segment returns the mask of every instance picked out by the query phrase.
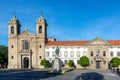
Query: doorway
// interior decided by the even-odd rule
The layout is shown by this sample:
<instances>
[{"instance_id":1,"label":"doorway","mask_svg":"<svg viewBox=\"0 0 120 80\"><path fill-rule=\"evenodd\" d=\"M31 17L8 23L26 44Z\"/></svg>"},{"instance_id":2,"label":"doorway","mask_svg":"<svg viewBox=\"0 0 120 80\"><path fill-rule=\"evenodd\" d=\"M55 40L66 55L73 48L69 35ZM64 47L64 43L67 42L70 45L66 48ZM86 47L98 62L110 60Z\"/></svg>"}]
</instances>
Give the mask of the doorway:
<instances>
[{"instance_id":1,"label":"doorway","mask_svg":"<svg viewBox=\"0 0 120 80\"><path fill-rule=\"evenodd\" d=\"M27 57L26 56L23 60L24 64L23 65L24 68L29 68L29 58Z\"/></svg>"},{"instance_id":2,"label":"doorway","mask_svg":"<svg viewBox=\"0 0 120 80\"><path fill-rule=\"evenodd\" d=\"M96 61L96 69L100 69L100 61Z\"/></svg>"}]
</instances>

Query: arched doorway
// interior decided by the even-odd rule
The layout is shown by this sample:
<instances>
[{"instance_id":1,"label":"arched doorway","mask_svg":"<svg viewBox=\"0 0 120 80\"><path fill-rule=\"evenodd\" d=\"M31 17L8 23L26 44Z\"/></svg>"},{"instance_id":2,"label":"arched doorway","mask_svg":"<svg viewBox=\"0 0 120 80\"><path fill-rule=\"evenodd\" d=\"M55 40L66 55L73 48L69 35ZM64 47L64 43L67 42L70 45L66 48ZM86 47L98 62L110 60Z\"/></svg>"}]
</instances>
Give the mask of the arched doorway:
<instances>
[{"instance_id":1,"label":"arched doorway","mask_svg":"<svg viewBox=\"0 0 120 80\"><path fill-rule=\"evenodd\" d=\"M23 63L24 68L29 68L29 58L27 57L25 57L23 61L24 61L24 65Z\"/></svg>"}]
</instances>

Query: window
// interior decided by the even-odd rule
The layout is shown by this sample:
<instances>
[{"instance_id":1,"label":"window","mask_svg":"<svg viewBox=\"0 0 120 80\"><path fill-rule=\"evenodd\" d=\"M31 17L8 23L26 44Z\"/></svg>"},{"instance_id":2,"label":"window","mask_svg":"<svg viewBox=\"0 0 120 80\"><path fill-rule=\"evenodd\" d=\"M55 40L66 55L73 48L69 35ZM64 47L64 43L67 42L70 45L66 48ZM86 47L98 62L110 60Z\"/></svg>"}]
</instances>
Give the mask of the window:
<instances>
[{"instance_id":1,"label":"window","mask_svg":"<svg viewBox=\"0 0 120 80\"><path fill-rule=\"evenodd\" d=\"M25 42L24 45L25 43L25 48L26 50L29 49L29 44L26 40Z\"/></svg>"},{"instance_id":2,"label":"window","mask_svg":"<svg viewBox=\"0 0 120 80\"><path fill-rule=\"evenodd\" d=\"M85 56L86 55L86 51L83 51L83 55Z\"/></svg>"},{"instance_id":3,"label":"window","mask_svg":"<svg viewBox=\"0 0 120 80\"><path fill-rule=\"evenodd\" d=\"M105 59L103 62L104 66L106 63Z\"/></svg>"},{"instance_id":4,"label":"window","mask_svg":"<svg viewBox=\"0 0 120 80\"><path fill-rule=\"evenodd\" d=\"M80 51L77 51L77 57L80 57Z\"/></svg>"},{"instance_id":5,"label":"window","mask_svg":"<svg viewBox=\"0 0 120 80\"><path fill-rule=\"evenodd\" d=\"M12 25L11 30L11 34L14 34L14 27Z\"/></svg>"},{"instance_id":6,"label":"window","mask_svg":"<svg viewBox=\"0 0 120 80\"><path fill-rule=\"evenodd\" d=\"M12 48L14 48L13 44L11 47Z\"/></svg>"},{"instance_id":7,"label":"window","mask_svg":"<svg viewBox=\"0 0 120 80\"><path fill-rule=\"evenodd\" d=\"M52 51L52 55L54 58L55 54L55 51Z\"/></svg>"},{"instance_id":8,"label":"window","mask_svg":"<svg viewBox=\"0 0 120 80\"><path fill-rule=\"evenodd\" d=\"M120 51L118 51L117 54L117 56L120 56Z\"/></svg>"},{"instance_id":9,"label":"window","mask_svg":"<svg viewBox=\"0 0 120 80\"><path fill-rule=\"evenodd\" d=\"M28 41L26 40L24 40L23 43L23 50L27 50L30 49L30 45Z\"/></svg>"},{"instance_id":10,"label":"window","mask_svg":"<svg viewBox=\"0 0 120 80\"><path fill-rule=\"evenodd\" d=\"M93 64L93 60L92 59L90 63Z\"/></svg>"},{"instance_id":11,"label":"window","mask_svg":"<svg viewBox=\"0 0 120 80\"><path fill-rule=\"evenodd\" d=\"M64 57L68 57L68 52L66 51L64 51Z\"/></svg>"},{"instance_id":12,"label":"window","mask_svg":"<svg viewBox=\"0 0 120 80\"><path fill-rule=\"evenodd\" d=\"M39 33L42 33L42 26L40 26L39 29Z\"/></svg>"},{"instance_id":13,"label":"window","mask_svg":"<svg viewBox=\"0 0 120 80\"><path fill-rule=\"evenodd\" d=\"M11 59L14 59L14 56L11 56Z\"/></svg>"},{"instance_id":14,"label":"window","mask_svg":"<svg viewBox=\"0 0 120 80\"><path fill-rule=\"evenodd\" d=\"M39 56L39 60L40 59L43 57Z\"/></svg>"},{"instance_id":15,"label":"window","mask_svg":"<svg viewBox=\"0 0 120 80\"><path fill-rule=\"evenodd\" d=\"M106 56L106 51L103 51L103 56Z\"/></svg>"},{"instance_id":16,"label":"window","mask_svg":"<svg viewBox=\"0 0 120 80\"><path fill-rule=\"evenodd\" d=\"M93 51L91 51L91 58L93 55Z\"/></svg>"},{"instance_id":17,"label":"window","mask_svg":"<svg viewBox=\"0 0 120 80\"><path fill-rule=\"evenodd\" d=\"M74 51L71 51L70 53L70 57L74 57Z\"/></svg>"},{"instance_id":18,"label":"window","mask_svg":"<svg viewBox=\"0 0 120 80\"><path fill-rule=\"evenodd\" d=\"M49 52L46 52L46 57L49 57Z\"/></svg>"},{"instance_id":19,"label":"window","mask_svg":"<svg viewBox=\"0 0 120 80\"><path fill-rule=\"evenodd\" d=\"M110 54L111 58L113 56L113 52L111 50Z\"/></svg>"}]
</instances>

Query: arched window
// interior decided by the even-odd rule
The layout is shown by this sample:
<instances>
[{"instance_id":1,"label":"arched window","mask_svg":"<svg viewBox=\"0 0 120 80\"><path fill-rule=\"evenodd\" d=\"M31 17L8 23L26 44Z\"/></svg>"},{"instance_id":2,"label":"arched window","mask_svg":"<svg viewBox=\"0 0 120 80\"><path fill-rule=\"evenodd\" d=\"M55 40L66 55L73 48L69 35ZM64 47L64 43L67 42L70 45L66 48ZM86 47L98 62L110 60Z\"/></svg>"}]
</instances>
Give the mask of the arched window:
<instances>
[{"instance_id":1,"label":"arched window","mask_svg":"<svg viewBox=\"0 0 120 80\"><path fill-rule=\"evenodd\" d=\"M93 55L93 51L91 51L91 58Z\"/></svg>"},{"instance_id":2,"label":"arched window","mask_svg":"<svg viewBox=\"0 0 120 80\"><path fill-rule=\"evenodd\" d=\"M15 56L11 56L11 59L15 58L13 57Z\"/></svg>"},{"instance_id":3,"label":"arched window","mask_svg":"<svg viewBox=\"0 0 120 80\"><path fill-rule=\"evenodd\" d=\"M28 50L30 47L30 45L28 41L23 41L23 48L24 50Z\"/></svg>"},{"instance_id":4,"label":"arched window","mask_svg":"<svg viewBox=\"0 0 120 80\"><path fill-rule=\"evenodd\" d=\"M12 25L11 30L11 34L14 34L14 27Z\"/></svg>"},{"instance_id":5,"label":"arched window","mask_svg":"<svg viewBox=\"0 0 120 80\"><path fill-rule=\"evenodd\" d=\"M39 29L39 33L42 33L42 26L40 26Z\"/></svg>"},{"instance_id":6,"label":"arched window","mask_svg":"<svg viewBox=\"0 0 120 80\"><path fill-rule=\"evenodd\" d=\"M25 43L25 48L26 50L29 49L29 44L26 40L25 42L24 45Z\"/></svg>"},{"instance_id":7,"label":"arched window","mask_svg":"<svg viewBox=\"0 0 120 80\"><path fill-rule=\"evenodd\" d=\"M103 51L103 56L106 56L106 51Z\"/></svg>"}]
</instances>

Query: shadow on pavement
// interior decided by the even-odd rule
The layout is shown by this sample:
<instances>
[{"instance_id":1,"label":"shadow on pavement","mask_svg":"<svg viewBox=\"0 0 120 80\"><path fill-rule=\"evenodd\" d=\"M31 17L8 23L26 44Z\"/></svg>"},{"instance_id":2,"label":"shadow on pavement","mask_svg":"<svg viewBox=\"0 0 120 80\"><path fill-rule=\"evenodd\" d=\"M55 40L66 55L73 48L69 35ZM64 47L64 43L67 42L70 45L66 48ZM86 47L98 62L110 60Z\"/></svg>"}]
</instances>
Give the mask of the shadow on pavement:
<instances>
[{"instance_id":1,"label":"shadow on pavement","mask_svg":"<svg viewBox=\"0 0 120 80\"><path fill-rule=\"evenodd\" d=\"M87 73L83 73L79 76L76 77L75 80L105 80L103 75L95 72L91 72Z\"/></svg>"},{"instance_id":2,"label":"shadow on pavement","mask_svg":"<svg viewBox=\"0 0 120 80\"><path fill-rule=\"evenodd\" d=\"M116 72L119 77L120 75L120 71L119 71L117 72Z\"/></svg>"},{"instance_id":3,"label":"shadow on pavement","mask_svg":"<svg viewBox=\"0 0 120 80\"><path fill-rule=\"evenodd\" d=\"M45 75L37 77L34 79L32 80L42 80L51 78L62 74L60 73L46 73Z\"/></svg>"},{"instance_id":4,"label":"shadow on pavement","mask_svg":"<svg viewBox=\"0 0 120 80\"><path fill-rule=\"evenodd\" d=\"M68 69L70 70L66 70L66 72L70 72L74 70L75 69Z\"/></svg>"},{"instance_id":5,"label":"shadow on pavement","mask_svg":"<svg viewBox=\"0 0 120 80\"><path fill-rule=\"evenodd\" d=\"M42 80L46 79L49 80L49 78L55 77L60 75L64 75L61 73L48 73L50 72L47 73L43 76L38 77L34 80ZM65 72L70 72L74 70L75 69L70 69Z\"/></svg>"}]
</instances>

